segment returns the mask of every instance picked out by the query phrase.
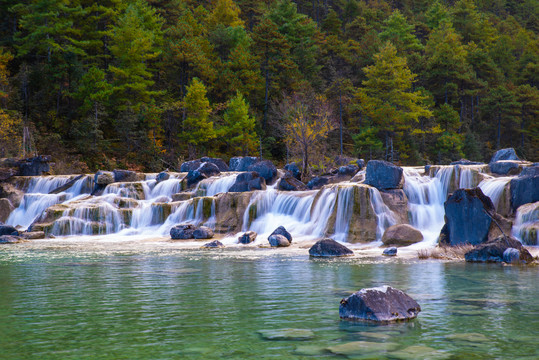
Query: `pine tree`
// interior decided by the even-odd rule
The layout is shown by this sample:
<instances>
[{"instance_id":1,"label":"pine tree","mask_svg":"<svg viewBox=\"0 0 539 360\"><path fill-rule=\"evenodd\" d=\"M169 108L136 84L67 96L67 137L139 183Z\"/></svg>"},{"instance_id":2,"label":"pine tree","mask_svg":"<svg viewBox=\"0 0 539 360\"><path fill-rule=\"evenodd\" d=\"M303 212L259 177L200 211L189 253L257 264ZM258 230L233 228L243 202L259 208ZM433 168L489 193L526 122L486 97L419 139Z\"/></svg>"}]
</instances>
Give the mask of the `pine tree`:
<instances>
[{"instance_id":1,"label":"pine tree","mask_svg":"<svg viewBox=\"0 0 539 360\"><path fill-rule=\"evenodd\" d=\"M248 152L255 150L257 143L256 133L254 132L256 123L255 118L249 116L249 106L240 92L237 92L236 96L230 100L226 111L224 115L224 126L219 130L219 134L231 147L232 154L236 154L239 150L245 157L250 153Z\"/></svg>"}]
</instances>

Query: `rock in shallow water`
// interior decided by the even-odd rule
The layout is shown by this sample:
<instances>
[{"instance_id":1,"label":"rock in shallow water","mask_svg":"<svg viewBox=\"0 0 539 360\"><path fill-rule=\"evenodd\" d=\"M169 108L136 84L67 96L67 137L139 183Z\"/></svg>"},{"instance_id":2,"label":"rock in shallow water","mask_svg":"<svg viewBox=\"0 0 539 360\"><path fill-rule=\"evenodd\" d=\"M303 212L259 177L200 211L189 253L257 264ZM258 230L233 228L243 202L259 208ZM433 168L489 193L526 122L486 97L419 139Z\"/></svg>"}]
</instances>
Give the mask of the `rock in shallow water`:
<instances>
[{"instance_id":1,"label":"rock in shallow water","mask_svg":"<svg viewBox=\"0 0 539 360\"><path fill-rule=\"evenodd\" d=\"M17 243L22 241L22 239L21 238L17 236L7 235L0 235L0 244L12 244Z\"/></svg>"},{"instance_id":2,"label":"rock in shallow water","mask_svg":"<svg viewBox=\"0 0 539 360\"><path fill-rule=\"evenodd\" d=\"M177 225L171 228L170 233L171 238L175 240L180 240L191 239L193 238L193 234L196 229L195 225L189 224L183 224L181 225Z\"/></svg>"},{"instance_id":3,"label":"rock in shallow water","mask_svg":"<svg viewBox=\"0 0 539 360\"><path fill-rule=\"evenodd\" d=\"M418 242L423 241L423 236L421 232L410 225L406 224L397 224L389 227L384 233L382 239L383 244L386 245L407 246Z\"/></svg>"},{"instance_id":4,"label":"rock in shallow water","mask_svg":"<svg viewBox=\"0 0 539 360\"><path fill-rule=\"evenodd\" d=\"M285 237L291 244L292 241L292 237L290 233L286 230L284 226L279 226L278 228L273 231L271 235L281 235Z\"/></svg>"},{"instance_id":5,"label":"rock in shallow water","mask_svg":"<svg viewBox=\"0 0 539 360\"><path fill-rule=\"evenodd\" d=\"M468 262L500 262L504 261L504 252L509 248L513 248L519 252L519 262L524 263L529 263L533 261L533 258L526 248L525 249L519 241L510 237L501 235L497 238L478 245L472 250L465 254L465 260Z\"/></svg>"},{"instance_id":6,"label":"rock in shallow water","mask_svg":"<svg viewBox=\"0 0 539 360\"><path fill-rule=\"evenodd\" d=\"M503 261L509 264L515 263L519 263L520 261L520 251L514 248L507 248L503 253Z\"/></svg>"},{"instance_id":7,"label":"rock in shallow water","mask_svg":"<svg viewBox=\"0 0 539 360\"><path fill-rule=\"evenodd\" d=\"M384 249L383 254L383 255L388 256L396 256L397 254L397 248L395 247L392 247Z\"/></svg>"},{"instance_id":8,"label":"rock in shallow water","mask_svg":"<svg viewBox=\"0 0 539 360\"><path fill-rule=\"evenodd\" d=\"M225 246L220 241L216 240L213 241L208 243L207 243L202 246L202 248L212 249L215 248L224 248Z\"/></svg>"},{"instance_id":9,"label":"rock in shallow water","mask_svg":"<svg viewBox=\"0 0 539 360\"><path fill-rule=\"evenodd\" d=\"M271 340L309 340L314 338L314 334L312 330L307 329L303 329L285 328L286 329L264 330L259 330L258 332L264 339Z\"/></svg>"},{"instance_id":10,"label":"rock in shallow water","mask_svg":"<svg viewBox=\"0 0 539 360\"><path fill-rule=\"evenodd\" d=\"M286 247L290 246L290 243L285 236L277 234L273 234L269 236L268 239L269 242L272 247Z\"/></svg>"},{"instance_id":11,"label":"rock in shallow water","mask_svg":"<svg viewBox=\"0 0 539 360\"><path fill-rule=\"evenodd\" d=\"M248 231L239 237L238 238L238 242L242 244L247 244L251 243L255 241L257 236L257 233L253 231Z\"/></svg>"},{"instance_id":12,"label":"rock in shallow water","mask_svg":"<svg viewBox=\"0 0 539 360\"><path fill-rule=\"evenodd\" d=\"M421 310L420 305L413 299L402 291L388 286L383 286L376 288L370 288L362 289L348 297L341 300L339 311L341 319L384 323L410 320L416 317Z\"/></svg>"},{"instance_id":13,"label":"rock in shallow water","mask_svg":"<svg viewBox=\"0 0 539 360\"><path fill-rule=\"evenodd\" d=\"M398 348L398 344L389 342L380 342L358 341L353 342L345 343L333 346L326 348L332 353L337 355L352 356L350 357L358 356L375 353L381 353L394 350Z\"/></svg>"},{"instance_id":14,"label":"rock in shallow water","mask_svg":"<svg viewBox=\"0 0 539 360\"><path fill-rule=\"evenodd\" d=\"M0 225L0 236L5 235L11 235L18 236L19 234L18 230L14 227L10 225Z\"/></svg>"},{"instance_id":15,"label":"rock in shallow water","mask_svg":"<svg viewBox=\"0 0 539 360\"><path fill-rule=\"evenodd\" d=\"M332 239L323 239L315 243L309 250L309 255L315 257L334 257L349 256L353 256L353 251L349 249L345 246Z\"/></svg>"},{"instance_id":16,"label":"rock in shallow water","mask_svg":"<svg viewBox=\"0 0 539 360\"><path fill-rule=\"evenodd\" d=\"M205 226L201 226L195 229L193 233L193 238L196 239L209 239L213 237L214 235L214 231L210 228Z\"/></svg>"}]
</instances>

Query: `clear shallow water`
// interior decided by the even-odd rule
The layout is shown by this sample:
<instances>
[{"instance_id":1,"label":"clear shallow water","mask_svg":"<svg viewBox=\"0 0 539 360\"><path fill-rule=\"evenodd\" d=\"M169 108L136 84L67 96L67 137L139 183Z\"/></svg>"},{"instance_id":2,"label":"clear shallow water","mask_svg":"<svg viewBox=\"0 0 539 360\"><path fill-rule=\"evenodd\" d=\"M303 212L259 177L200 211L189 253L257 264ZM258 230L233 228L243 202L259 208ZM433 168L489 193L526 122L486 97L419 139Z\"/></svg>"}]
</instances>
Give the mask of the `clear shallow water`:
<instances>
[{"instance_id":1,"label":"clear shallow water","mask_svg":"<svg viewBox=\"0 0 539 360\"><path fill-rule=\"evenodd\" d=\"M416 359L446 359L539 358L537 335L539 331L539 268L392 259L378 257L335 260L312 260L302 254L284 254L271 249L208 251L168 249L164 246L154 251L131 249L101 251L48 247L0 247L0 359L300 359L323 358ZM423 310L413 322L386 326L377 326L340 321L338 314L339 301L353 291L385 284L404 290L419 302ZM303 329L300 335L308 339L270 339L283 333L283 329Z\"/></svg>"}]
</instances>

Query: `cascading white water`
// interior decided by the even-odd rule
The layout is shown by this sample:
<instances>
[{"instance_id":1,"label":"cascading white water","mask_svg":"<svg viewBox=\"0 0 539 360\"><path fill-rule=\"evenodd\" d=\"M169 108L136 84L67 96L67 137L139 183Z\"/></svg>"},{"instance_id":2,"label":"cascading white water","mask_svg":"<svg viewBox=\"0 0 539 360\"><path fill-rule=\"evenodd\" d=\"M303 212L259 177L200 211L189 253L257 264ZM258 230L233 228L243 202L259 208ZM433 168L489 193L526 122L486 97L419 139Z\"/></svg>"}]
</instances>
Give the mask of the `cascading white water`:
<instances>
[{"instance_id":1,"label":"cascading white water","mask_svg":"<svg viewBox=\"0 0 539 360\"><path fill-rule=\"evenodd\" d=\"M226 193L234 184L238 175L239 174L233 174L219 177L212 177L205 179L198 183L196 188L194 192L199 196L214 196L219 193Z\"/></svg>"},{"instance_id":2,"label":"cascading white water","mask_svg":"<svg viewBox=\"0 0 539 360\"><path fill-rule=\"evenodd\" d=\"M380 241L386 229L391 226L397 224L396 218L393 212L385 205L378 189L374 187L370 188L371 202L373 206L377 219L377 224L376 241Z\"/></svg>"},{"instance_id":3,"label":"cascading white water","mask_svg":"<svg viewBox=\"0 0 539 360\"><path fill-rule=\"evenodd\" d=\"M345 186L347 187L342 187L338 193L337 206L334 234L332 237L337 241L344 242L347 238L349 230L350 222L352 216L354 201L353 197L354 195L354 186Z\"/></svg>"},{"instance_id":4,"label":"cascading white water","mask_svg":"<svg viewBox=\"0 0 539 360\"><path fill-rule=\"evenodd\" d=\"M510 181L512 177L492 177L484 180L477 186L483 191L483 193L491 199L497 211L499 206L501 197L507 185Z\"/></svg>"},{"instance_id":5,"label":"cascading white water","mask_svg":"<svg viewBox=\"0 0 539 360\"><path fill-rule=\"evenodd\" d=\"M25 230L50 206L64 202L80 195L82 191L90 187L86 185L90 177L83 177L74 183L70 188L63 192L56 194L50 194L48 193L68 183L72 177L52 176L44 176L42 177L33 177L30 181L27 192L24 195L19 207L13 211L7 219L6 224L14 226L19 226Z\"/></svg>"},{"instance_id":6,"label":"cascading white water","mask_svg":"<svg viewBox=\"0 0 539 360\"><path fill-rule=\"evenodd\" d=\"M539 202L527 204L518 208L515 221L512 230L512 235L526 245L539 245Z\"/></svg>"}]
</instances>

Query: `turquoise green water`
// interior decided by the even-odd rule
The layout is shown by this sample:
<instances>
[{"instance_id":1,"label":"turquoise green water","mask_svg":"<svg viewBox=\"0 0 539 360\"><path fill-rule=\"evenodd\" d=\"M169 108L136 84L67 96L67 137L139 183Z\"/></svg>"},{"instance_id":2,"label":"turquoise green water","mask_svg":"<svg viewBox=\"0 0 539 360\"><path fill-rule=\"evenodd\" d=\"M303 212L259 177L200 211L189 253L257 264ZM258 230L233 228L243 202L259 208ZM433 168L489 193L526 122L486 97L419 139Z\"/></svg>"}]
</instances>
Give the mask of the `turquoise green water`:
<instances>
[{"instance_id":1,"label":"turquoise green water","mask_svg":"<svg viewBox=\"0 0 539 360\"><path fill-rule=\"evenodd\" d=\"M181 250L153 252L93 252L23 248L16 251L4 246L0 251L0 359L304 359L323 358L400 359L535 359L539 357L537 338L539 331L539 269L520 267L411 260L350 259L333 261L310 260L307 255L285 255L274 252L260 257L256 251L239 257L232 251L205 252ZM385 284L404 290L419 302L423 310L413 322L386 326L377 326L341 321L338 315L339 300L354 291Z\"/></svg>"}]
</instances>

